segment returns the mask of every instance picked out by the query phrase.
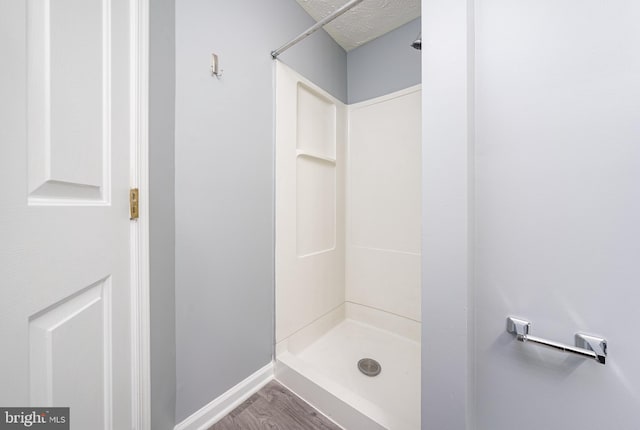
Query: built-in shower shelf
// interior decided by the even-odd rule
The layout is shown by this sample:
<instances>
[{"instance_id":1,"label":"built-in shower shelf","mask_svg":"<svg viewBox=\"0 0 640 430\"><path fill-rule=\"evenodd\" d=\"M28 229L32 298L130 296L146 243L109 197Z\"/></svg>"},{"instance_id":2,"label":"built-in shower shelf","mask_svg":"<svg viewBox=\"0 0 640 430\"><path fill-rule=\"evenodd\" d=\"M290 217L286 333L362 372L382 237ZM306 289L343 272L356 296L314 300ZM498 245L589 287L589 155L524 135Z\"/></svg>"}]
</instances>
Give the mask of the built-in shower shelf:
<instances>
[{"instance_id":1,"label":"built-in shower shelf","mask_svg":"<svg viewBox=\"0 0 640 430\"><path fill-rule=\"evenodd\" d=\"M314 153L307 151L297 150L296 153L297 156L307 157L316 159L320 160L334 164L336 163L336 159L332 157L327 156L316 153Z\"/></svg>"}]
</instances>

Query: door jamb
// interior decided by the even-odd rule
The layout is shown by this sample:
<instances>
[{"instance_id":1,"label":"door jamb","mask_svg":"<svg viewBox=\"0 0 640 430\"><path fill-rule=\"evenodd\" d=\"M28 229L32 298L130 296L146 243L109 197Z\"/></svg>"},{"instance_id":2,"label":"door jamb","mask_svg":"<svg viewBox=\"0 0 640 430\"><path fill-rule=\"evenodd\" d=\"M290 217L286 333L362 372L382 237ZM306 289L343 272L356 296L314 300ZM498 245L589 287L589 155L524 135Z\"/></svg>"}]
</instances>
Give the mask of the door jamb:
<instances>
[{"instance_id":1,"label":"door jamb","mask_svg":"<svg viewBox=\"0 0 640 430\"><path fill-rule=\"evenodd\" d=\"M132 429L141 430L150 430L151 417L150 410L150 346L149 231L149 168L148 164L149 146L148 124L149 98L149 0L132 0L130 4L130 80L131 84L130 101L130 187L139 189L139 219L130 222L131 296L131 318L132 326L131 341L132 385L131 389L132 401Z\"/></svg>"},{"instance_id":2,"label":"door jamb","mask_svg":"<svg viewBox=\"0 0 640 430\"><path fill-rule=\"evenodd\" d=\"M475 166L475 25L477 0L422 0L422 39L426 48L422 52L422 150L422 259L421 263L422 283L422 371L421 392L422 428L449 428L475 430L475 368L474 364L475 338L474 275L475 265ZM433 354L432 346L437 344L442 353Z\"/></svg>"}]
</instances>

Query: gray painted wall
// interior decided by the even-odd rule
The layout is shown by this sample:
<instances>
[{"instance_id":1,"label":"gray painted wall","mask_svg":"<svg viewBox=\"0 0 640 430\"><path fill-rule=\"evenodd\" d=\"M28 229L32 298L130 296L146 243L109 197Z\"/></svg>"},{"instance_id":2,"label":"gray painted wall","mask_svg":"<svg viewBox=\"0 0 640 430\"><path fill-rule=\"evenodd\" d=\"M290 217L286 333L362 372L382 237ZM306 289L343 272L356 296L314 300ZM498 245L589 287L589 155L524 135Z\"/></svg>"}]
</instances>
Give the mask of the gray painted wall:
<instances>
[{"instance_id":1,"label":"gray painted wall","mask_svg":"<svg viewBox=\"0 0 640 430\"><path fill-rule=\"evenodd\" d=\"M175 209L174 176L175 60L175 0L155 0L150 3L150 101L149 121L150 231L150 307L151 329L151 428L155 430L166 430L173 429L175 422L176 378L175 308Z\"/></svg>"},{"instance_id":2,"label":"gray painted wall","mask_svg":"<svg viewBox=\"0 0 640 430\"><path fill-rule=\"evenodd\" d=\"M421 51L413 49L410 45L416 38L420 32L421 22L418 18L393 31L349 52L347 57L348 67L348 103L355 103L373 98L416 85L421 83Z\"/></svg>"},{"instance_id":3,"label":"gray painted wall","mask_svg":"<svg viewBox=\"0 0 640 430\"><path fill-rule=\"evenodd\" d=\"M176 295L177 395L176 418L179 422L268 363L272 359L274 306L273 167L274 161L273 96L273 62L269 53L311 25L313 21L293 0L245 1L182 0L176 3ZM320 32L283 54L281 59L342 100L346 100L346 54L325 32ZM210 76L209 65L211 52L219 54L224 75L220 80Z\"/></svg>"}]
</instances>

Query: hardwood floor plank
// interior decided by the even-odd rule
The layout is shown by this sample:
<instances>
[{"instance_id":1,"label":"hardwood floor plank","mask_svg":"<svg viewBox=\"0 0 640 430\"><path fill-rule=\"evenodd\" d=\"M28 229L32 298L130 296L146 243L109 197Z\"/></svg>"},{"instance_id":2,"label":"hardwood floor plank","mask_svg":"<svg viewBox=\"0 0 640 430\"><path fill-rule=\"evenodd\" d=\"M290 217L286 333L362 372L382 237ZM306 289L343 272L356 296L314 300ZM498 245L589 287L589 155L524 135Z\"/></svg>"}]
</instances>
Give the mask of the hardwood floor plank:
<instances>
[{"instance_id":1,"label":"hardwood floor plank","mask_svg":"<svg viewBox=\"0 0 640 430\"><path fill-rule=\"evenodd\" d=\"M253 403L261 398L261 396L257 393L253 395L248 399L229 413L230 416L235 417L242 413L246 408L250 407Z\"/></svg>"},{"instance_id":2,"label":"hardwood floor plank","mask_svg":"<svg viewBox=\"0 0 640 430\"><path fill-rule=\"evenodd\" d=\"M272 381L217 423L208 430L262 430L266 429L273 430L340 430L340 428L294 394L275 381Z\"/></svg>"},{"instance_id":3,"label":"hardwood floor plank","mask_svg":"<svg viewBox=\"0 0 640 430\"><path fill-rule=\"evenodd\" d=\"M273 381L265 387L264 395L271 397L271 402L283 412L295 419L301 425L305 423L311 425L313 430L329 430L340 429L334 424L307 403L278 383Z\"/></svg>"}]
</instances>

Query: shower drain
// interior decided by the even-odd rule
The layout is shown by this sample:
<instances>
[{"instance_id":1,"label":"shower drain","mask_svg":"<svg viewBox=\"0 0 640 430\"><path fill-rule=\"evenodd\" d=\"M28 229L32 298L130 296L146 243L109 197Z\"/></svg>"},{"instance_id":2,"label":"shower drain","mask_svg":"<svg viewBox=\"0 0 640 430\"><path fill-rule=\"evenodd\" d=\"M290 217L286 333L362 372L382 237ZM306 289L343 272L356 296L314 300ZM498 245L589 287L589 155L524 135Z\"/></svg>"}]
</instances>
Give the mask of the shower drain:
<instances>
[{"instance_id":1,"label":"shower drain","mask_svg":"<svg viewBox=\"0 0 640 430\"><path fill-rule=\"evenodd\" d=\"M358 369L364 374L371 377L377 376L381 371L381 365L375 360L371 358L363 358L358 361Z\"/></svg>"}]
</instances>

